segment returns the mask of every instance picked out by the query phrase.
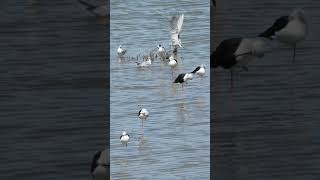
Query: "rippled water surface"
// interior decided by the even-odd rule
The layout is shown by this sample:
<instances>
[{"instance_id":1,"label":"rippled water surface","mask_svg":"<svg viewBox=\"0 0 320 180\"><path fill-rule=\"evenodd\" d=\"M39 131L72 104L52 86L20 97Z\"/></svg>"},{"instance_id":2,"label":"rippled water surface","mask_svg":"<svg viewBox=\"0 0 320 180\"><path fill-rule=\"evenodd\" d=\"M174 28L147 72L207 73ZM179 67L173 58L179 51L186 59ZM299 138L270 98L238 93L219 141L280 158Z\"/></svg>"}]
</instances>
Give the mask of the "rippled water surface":
<instances>
[{"instance_id":1,"label":"rippled water surface","mask_svg":"<svg viewBox=\"0 0 320 180\"><path fill-rule=\"evenodd\" d=\"M260 1L249 0L249 1L218 0L212 21L213 42L214 48L224 39L238 36L247 37L255 36L272 24L277 17L287 14L294 8L303 8L307 17L309 32L306 41L298 45L295 63L291 65L292 49L284 45L280 45L272 52L249 66L249 72L243 72L237 75L234 88L230 90L230 73L222 68L212 73L212 88L213 131L214 142L213 146L214 176L218 179L315 179L319 178L320 166L320 156L319 152L320 146L319 138L320 96L320 62L319 50L320 38L319 34L320 28L320 16L319 12L320 2L311 0L301 1L296 0L288 1L280 1L276 0Z\"/></svg>"},{"instance_id":2,"label":"rippled water surface","mask_svg":"<svg viewBox=\"0 0 320 180\"><path fill-rule=\"evenodd\" d=\"M179 73L192 71L197 65L205 64L209 67L209 53L210 47L209 28L210 24L209 13L209 2L203 1L118 1L112 0L111 5L111 35L110 58L111 82L110 86L111 94L111 131L110 135L111 161L111 179L208 179L210 174L209 170L210 130L209 79L209 69L207 75L203 78L196 77L182 89L180 85L172 84L173 79ZM179 53L182 57L182 61L174 72L173 78L170 68L159 60L155 60L149 69L138 69L133 61L125 59L119 63L116 54L116 50L120 44L127 49L127 56L134 56L145 53L154 48L160 43L169 49L170 38L169 29L169 16L179 12L184 12L185 16L181 38L185 49L179 49ZM136 113L143 107L148 108L150 116L142 128ZM119 140L120 135L125 129L130 135L130 141L127 149L123 148Z\"/></svg>"},{"instance_id":3,"label":"rippled water surface","mask_svg":"<svg viewBox=\"0 0 320 180\"><path fill-rule=\"evenodd\" d=\"M1 52L0 57L1 64L0 69L0 104L0 142L0 179L49 180L55 179L64 180L86 180L91 179L90 170L91 160L95 152L102 149L107 145L106 105L107 91L106 93L107 73L106 58L108 53L106 37L106 18L100 18L94 17L79 5L77 1L51 1L23 0L12 1L6 0L1 2L0 13L1 34L0 39Z\"/></svg>"}]
</instances>

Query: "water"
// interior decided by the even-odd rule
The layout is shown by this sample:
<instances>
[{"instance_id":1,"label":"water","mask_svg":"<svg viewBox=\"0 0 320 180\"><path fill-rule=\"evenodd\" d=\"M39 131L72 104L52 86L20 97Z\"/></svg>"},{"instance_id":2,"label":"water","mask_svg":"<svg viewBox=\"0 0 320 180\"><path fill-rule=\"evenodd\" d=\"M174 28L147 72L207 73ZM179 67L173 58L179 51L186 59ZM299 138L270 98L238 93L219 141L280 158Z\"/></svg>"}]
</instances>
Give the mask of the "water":
<instances>
[{"instance_id":1,"label":"water","mask_svg":"<svg viewBox=\"0 0 320 180\"><path fill-rule=\"evenodd\" d=\"M209 57L210 43L209 34L210 30L209 7L209 2L203 1L150 1L146 2L126 1L117 1L113 0L110 4L111 9L110 40L110 60L111 81L110 85L111 101L110 145L111 153L111 179L209 179L210 173L209 156L210 144L209 85L209 69L207 74L203 79L195 77L182 91L181 85L174 85L172 82L179 73L192 71L197 65L205 64L209 67ZM185 16L181 38L185 49L179 49L179 53L183 58L182 62L177 68L173 78L170 68L158 60L154 61L150 69L139 70L133 61L126 60L119 64L116 55L116 50L120 44L128 50L127 55L134 56L145 53L154 48L160 43L168 49L170 41L169 26L169 17L177 12L184 12ZM142 128L136 113L143 107L148 108L150 116ZM119 140L122 131L127 131L131 138L127 149L123 148Z\"/></svg>"},{"instance_id":2,"label":"water","mask_svg":"<svg viewBox=\"0 0 320 180\"><path fill-rule=\"evenodd\" d=\"M212 101L213 119L212 123L214 140L212 157L214 161L213 172L215 179L312 179L319 177L320 167L319 145L320 89L319 70L320 66L319 51L320 37L318 33L320 29L320 16L319 12L320 2L311 0L303 1L279 1L275 0L261 1L227 1L217 1L217 8L212 18L213 47L217 46L222 40L237 36L249 37L257 35L273 23L276 18L289 12L295 8L304 8L309 24L309 33L306 41L298 45L295 65L291 64L292 50L284 45L249 66L249 72L244 72L237 76L234 89L230 91L230 73L222 68L212 73Z\"/></svg>"},{"instance_id":3,"label":"water","mask_svg":"<svg viewBox=\"0 0 320 180\"><path fill-rule=\"evenodd\" d=\"M106 62L108 53L106 18L93 17L78 5L77 1L21 1L23 0L13 1L3 1L0 10L1 17L0 42L1 50L0 59L1 63L0 70L0 78L2 85L0 89L1 108L0 115L1 119L0 124L0 155L0 179L22 179L26 180L45 179L87 180L91 178L90 171L91 160L95 152L104 148L108 143L106 116L108 108L106 105L107 93L106 89L108 80Z\"/></svg>"}]
</instances>

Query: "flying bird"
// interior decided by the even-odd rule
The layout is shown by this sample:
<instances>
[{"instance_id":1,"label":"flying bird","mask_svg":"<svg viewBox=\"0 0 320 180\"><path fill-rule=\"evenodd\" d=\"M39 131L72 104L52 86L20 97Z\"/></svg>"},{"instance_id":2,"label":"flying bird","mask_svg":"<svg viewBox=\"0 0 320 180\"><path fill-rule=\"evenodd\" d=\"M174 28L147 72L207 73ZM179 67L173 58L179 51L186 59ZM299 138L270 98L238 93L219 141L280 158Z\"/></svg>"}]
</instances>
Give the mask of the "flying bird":
<instances>
[{"instance_id":1,"label":"flying bird","mask_svg":"<svg viewBox=\"0 0 320 180\"><path fill-rule=\"evenodd\" d=\"M181 43L180 35L184 19L184 14L180 14L182 15L176 15L171 18L170 23L170 27L171 37L172 45L175 47L183 47Z\"/></svg>"}]
</instances>

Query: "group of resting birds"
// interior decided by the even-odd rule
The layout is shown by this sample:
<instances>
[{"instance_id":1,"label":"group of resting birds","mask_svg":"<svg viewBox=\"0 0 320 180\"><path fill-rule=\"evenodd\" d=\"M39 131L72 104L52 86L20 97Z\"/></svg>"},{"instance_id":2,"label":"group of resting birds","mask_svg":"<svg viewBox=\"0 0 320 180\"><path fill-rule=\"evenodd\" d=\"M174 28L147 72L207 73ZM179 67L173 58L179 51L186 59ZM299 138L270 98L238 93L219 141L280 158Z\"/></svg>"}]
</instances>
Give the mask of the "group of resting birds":
<instances>
[{"instance_id":1,"label":"group of resting birds","mask_svg":"<svg viewBox=\"0 0 320 180\"><path fill-rule=\"evenodd\" d=\"M169 54L161 44L160 44L155 48L147 55L143 56L143 62L136 62L138 68L147 68L151 66L153 60L159 58L161 62L165 62L172 70L172 74L175 67L179 64L178 58L178 48L183 48L181 42L180 35L184 18L184 14L179 14L181 15L176 15L171 18L170 23L171 42L173 50ZM177 83L183 84L192 79L194 74L196 74L202 77L205 73L205 66L202 64L194 69L192 72L184 73L179 74L172 83ZM138 112L138 116L142 122L142 128L143 126L143 122L149 117L149 113L147 109L143 108ZM130 135L124 131L120 137L120 141L126 148L130 138ZM123 58L127 51L120 45L117 50L118 58ZM138 56L137 59L138 61Z\"/></svg>"},{"instance_id":2,"label":"group of resting birds","mask_svg":"<svg viewBox=\"0 0 320 180\"><path fill-rule=\"evenodd\" d=\"M136 62L138 68L143 68L149 67L153 64L152 63L153 60L158 58L164 62L170 67L171 67L172 73L173 74L174 69L179 63L178 58L179 60L178 53L178 48L183 48L182 44L181 43L180 35L184 18L184 14L180 14L182 15L177 15L172 17L170 21L170 29L172 46L172 50L171 52L167 52L165 48L160 44L147 55L143 55L143 61L141 62ZM177 76L173 82L174 83L181 83L183 88L183 84L188 82L188 81L193 79L193 75L196 74L200 76L204 76L205 72L205 65L201 64L202 65L197 66L193 71L185 73L182 73ZM127 51L120 45L117 50L117 54L120 59L123 58ZM136 59L138 60L140 56L139 54Z\"/></svg>"},{"instance_id":3,"label":"group of resting birds","mask_svg":"<svg viewBox=\"0 0 320 180\"><path fill-rule=\"evenodd\" d=\"M265 53L272 51L273 46L272 42L275 40L288 45L293 48L293 53L292 62L294 62L296 53L296 47L298 43L304 40L307 34L307 25L303 10L297 9L290 14L279 18L268 28L264 32L260 33L257 37L251 38L234 38L223 40L211 55L210 58L211 63L209 67L214 68L221 67L225 69L229 69L231 74L231 88L233 85L233 74L236 70L240 70L248 71L248 64L254 59L263 57Z\"/></svg>"}]
</instances>

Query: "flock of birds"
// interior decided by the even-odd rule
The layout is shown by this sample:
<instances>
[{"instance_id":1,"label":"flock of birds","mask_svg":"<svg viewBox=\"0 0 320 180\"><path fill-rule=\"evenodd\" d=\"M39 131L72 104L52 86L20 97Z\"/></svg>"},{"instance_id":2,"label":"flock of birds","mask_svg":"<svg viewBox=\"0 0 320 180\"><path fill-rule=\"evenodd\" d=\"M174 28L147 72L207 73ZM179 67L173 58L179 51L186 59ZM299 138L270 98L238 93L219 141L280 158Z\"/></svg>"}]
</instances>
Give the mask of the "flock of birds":
<instances>
[{"instance_id":1,"label":"flock of birds","mask_svg":"<svg viewBox=\"0 0 320 180\"><path fill-rule=\"evenodd\" d=\"M296 48L297 44L305 39L307 35L307 25L303 10L297 9L288 15L282 16L275 20L275 21L271 26L261 33L256 37L250 38L240 38L242 37L228 39L224 40L219 44L215 50L210 56L210 60L211 62L210 67L213 68L222 67L222 68L230 70L231 78L231 87L233 87L233 75L235 71L242 71L240 70L248 71L248 66L250 62L257 58L262 58L264 54L272 51L273 47L273 40L276 40L280 42L288 45L293 48L293 52L292 63L294 63L296 54Z\"/></svg>"},{"instance_id":2,"label":"flock of birds","mask_svg":"<svg viewBox=\"0 0 320 180\"><path fill-rule=\"evenodd\" d=\"M231 78L231 87L233 87L233 74L237 71L248 71L248 64L257 58L262 58L267 53L271 52L273 48L272 42L276 40L287 45L291 46L293 50L292 63L294 63L296 55L296 48L297 44L304 40L307 35L307 25L303 10L298 9L287 15L279 17L272 25L256 37L248 38L244 38L240 37L223 40L216 48L214 52L210 54L210 68L216 68L221 67L230 70ZM165 63L171 68L173 74L175 68L179 63L178 58L178 48L183 48L180 37L180 35L184 18L184 14L173 16L170 21L170 28L172 47L172 51L169 52L160 44L148 54L142 56L138 55L136 58L128 57L138 61L140 57L144 58L142 62L136 62L138 68L147 68L151 66L153 61L158 58ZM95 155L92 162L91 171L92 176L96 179L99 179L99 177L106 178L106 164L103 162L109 162L108 157L109 151L108 153L106 148L104 151L98 151ZM192 80L194 75L204 76L206 70L203 64L194 69L193 71L179 74L175 79L173 83L185 84L190 80ZM83 1L79 0L80 3L86 6L86 9L94 14L99 15L106 10ZM137 113L142 123L149 117L149 112L144 107ZM126 148L130 139L130 136L125 130L120 137L120 141ZM127 51L120 45L117 50L117 54L120 59L124 58ZM213 0L214 7L216 7L216 2Z\"/></svg>"},{"instance_id":3,"label":"flock of birds","mask_svg":"<svg viewBox=\"0 0 320 180\"><path fill-rule=\"evenodd\" d=\"M178 48L183 48L180 37L181 32L184 19L184 14L179 14L181 15L176 15L171 18L170 22L171 44L173 48L171 52L166 51L166 49L159 43L156 48L152 49L147 55L142 55L143 61L141 62L135 62L138 68L147 68L151 66L153 60L157 59L166 64L170 67L172 71L172 76L175 68L179 63ZM206 70L205 69L205 65L201 64L202 65L197 66L193 71L179 74L172 83L178 83L182 85L186 84L190 80L192 80L195 74L201 77L205 75ZM138 113L138 116L141 121L143 127L144 120L145 122L149 116L149 111L143 107ZM130 136L125 130L120 137L120 143L127 148L128 143L130 139ZM120 45L117 50L117 55L120 60L124 60L127 51ZM136 58L130 57L126 57L130 60L133 59L138 61L140 56L139 54Z\"/></svg>"},{"instance_id":4,"label":"flock of birds","mask_svg":"<svg viewBox=\"0 0 320 180\"><path fill-rule=\"evenodd\" d=\"M171 69L173 76L175 69L179 64L178 48L183 48L180 37L181 32L184 19L184 14L180 14L172 17L170 21L170 29L171 39L172 51L166 51L165 47L160 44L158 44L156 48L152 49L148 54L140 56L140 53L136 58L132 57L126 57L131 60L133 59L138 61L142 56L143 62L136 62L137 68L146 68L150 67L155 59L160 59L160 61L168 65ZM107 179L108 175L107 170L109 166L109 157L110 159L109 149L104 149L104 150L96 152L93 158L91 165L91 174L94 179ZM179 74L172 83L178 83L182 84L182 88L188 81L193 79L194 75L198 75L198 76L202 77L206 74L205 65L201 64L202 65L197 66L193 71ZM90 13L95 16L99 17L103 17L108 15L107 8L104 6L95 5L88 2L84 0L78 0L79 3ZM138 112L138 116L142 123L142 128L144 122L149 117L149 113L147 109L143 108ZM130 139L130 135L125 131L120 135L120 143L127 148ZM124 60L127 50L120 45L117 50L118 59Z\"/></svg>"}]
</instances>

